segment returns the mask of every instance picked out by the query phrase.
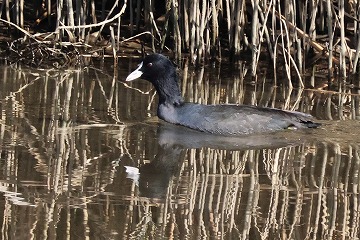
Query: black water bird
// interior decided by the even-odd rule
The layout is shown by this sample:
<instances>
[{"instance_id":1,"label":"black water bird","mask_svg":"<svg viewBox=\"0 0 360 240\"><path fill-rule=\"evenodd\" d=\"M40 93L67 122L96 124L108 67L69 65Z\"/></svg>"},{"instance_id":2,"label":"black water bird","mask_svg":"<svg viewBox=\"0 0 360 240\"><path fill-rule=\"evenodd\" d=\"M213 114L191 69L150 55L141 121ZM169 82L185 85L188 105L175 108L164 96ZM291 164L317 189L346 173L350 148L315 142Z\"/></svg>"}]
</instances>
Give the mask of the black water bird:
<instances>
[{"instance_id":1,"label":"black water bird","mask_svg":"<svg viewBox=\"0 0 360 240\"><path fill-rule=\"evenodd\" d=\"M171 61L166 57L160 54L153 54L145 57L138 67L125 80L130 81L141 78L150 82L153 84L159 96L159 100L157 114L159 118L168 122L204 132L215 134L228 135L239 135L268 132L286 129L315 128L319 126L319 123L313 122L313 118L311 115L294 111L289 111L272 108L260 107L248 105L225 104L213 105L208 105L185 102L182 97L178 83L178 78L175 67Z\"/></svg>"}]
</instances>

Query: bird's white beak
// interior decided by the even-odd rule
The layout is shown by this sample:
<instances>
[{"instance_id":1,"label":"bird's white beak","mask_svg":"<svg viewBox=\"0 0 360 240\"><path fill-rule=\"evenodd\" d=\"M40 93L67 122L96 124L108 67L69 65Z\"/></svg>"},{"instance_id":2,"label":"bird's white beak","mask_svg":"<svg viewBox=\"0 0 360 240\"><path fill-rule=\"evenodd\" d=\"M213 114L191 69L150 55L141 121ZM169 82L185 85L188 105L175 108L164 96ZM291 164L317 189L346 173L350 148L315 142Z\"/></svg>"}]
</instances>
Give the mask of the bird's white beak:
<instances>
[{"instance_id":1,"label":"bird's white beak","mask_svg":"<svg viewBox=\"0 0 360 240\"><path fill-rule=\"evenodd\" d=\"M143 62L141 62L138 67L137 69L136 69L131 73L127 76L126 81L131 81L137 79L141 77L143 73L140 69L142 68L143 64Z\"/></svg>"}]
</instances>

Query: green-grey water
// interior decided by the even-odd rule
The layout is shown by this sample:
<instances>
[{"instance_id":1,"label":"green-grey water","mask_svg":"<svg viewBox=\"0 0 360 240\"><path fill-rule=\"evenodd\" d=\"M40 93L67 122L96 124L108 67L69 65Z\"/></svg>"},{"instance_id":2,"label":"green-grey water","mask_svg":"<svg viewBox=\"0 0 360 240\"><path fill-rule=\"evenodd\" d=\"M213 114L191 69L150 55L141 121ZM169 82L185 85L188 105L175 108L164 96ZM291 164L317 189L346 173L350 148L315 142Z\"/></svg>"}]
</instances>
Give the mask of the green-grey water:
<instances>
[{"instance_id":1,"label":"green-grey water","mask_svg":"<svg viewBox=\"0 0 360 240\"><path fill-rule=\"evenodd\" d=\"M15 65L0 67L0 105L1 109L0 130L0 191L1 239L251 239L359 239L360 207L359 188L360 156L359 89L358 84L300 90L286 88L286 83L274 88L272 80L260 75L254 80L246 76L246 68L209 67L194 69L185 64L181 65L181 88L187 101L206 103L232 103L249 104L301 111L312 114L323 124L321 128L307 131L286 131L277 133L231 138L203 134L159 121L156 116L156 96L150 84L140 80L127 85L123 81L128 73L137 66L138 59L119 59L119 71L113 71L112 61L91 63L87 67L66 70L36 69ZM315 76L315 83L320 86L328 83Z\"/></svg>"}]
</instances>

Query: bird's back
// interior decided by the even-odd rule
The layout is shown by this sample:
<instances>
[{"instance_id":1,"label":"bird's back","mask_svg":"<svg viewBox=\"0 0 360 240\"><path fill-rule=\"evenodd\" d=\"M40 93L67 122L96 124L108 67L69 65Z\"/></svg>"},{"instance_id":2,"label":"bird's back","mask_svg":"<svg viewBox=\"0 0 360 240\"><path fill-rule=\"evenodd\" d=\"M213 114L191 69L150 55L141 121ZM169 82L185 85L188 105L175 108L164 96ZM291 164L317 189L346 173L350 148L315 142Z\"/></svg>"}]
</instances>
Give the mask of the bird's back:
<instances>
[{"instance_id":1,"label":"bird's back","mask_svg":"<svg viewBox=\"0 0 360 240\"><path fill-rule=\"evenodd\" d=\"M313 128L318 126L319 124L312 122L312 116L304 113L289 111L285 111L277 109L243 105L229 105L225 104L221 105L206 105L190 103L185 103L182 105L177 107L169 106L159 106L159 109L158 113L159 117L169 122L185 126L194 129L206 132L218 134L235 135L247 134L265 132L291 128Z\"/></svg>"}]
</instances>

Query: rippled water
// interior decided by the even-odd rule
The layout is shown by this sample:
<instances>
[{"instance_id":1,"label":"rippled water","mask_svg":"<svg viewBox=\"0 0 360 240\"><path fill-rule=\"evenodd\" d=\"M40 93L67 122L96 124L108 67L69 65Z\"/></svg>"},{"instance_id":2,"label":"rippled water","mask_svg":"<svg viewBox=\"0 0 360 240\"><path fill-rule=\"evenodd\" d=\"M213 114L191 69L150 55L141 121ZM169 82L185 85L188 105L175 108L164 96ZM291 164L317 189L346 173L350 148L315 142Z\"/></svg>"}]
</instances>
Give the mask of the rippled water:
<instances>
[{"instance_id":1,"label":"rippled water","mask_svg":"<svg viewBox=\"0 0 360 240\"><path fill-rule=\"evenodd\" d=\"M306 131L287 131L271 134L228 138L204 134L164 123L156 118L156 97L150 83L138 81L127 87L122 81L137 64L137 59L119 59L119 71L113 71L112 62L95 62L88 67L63 71L51 69L31 69L19 66L0 66L0 97L1 116L0 125L0 179L1 239L66 239L141 239L207 239L358 239L360 219L359 177L360 165L359 84L301 90L272 86L270 79L260 76L255 81L242 77L247 72L245 67L234 70L225 67L217 68L194 69L183 64L182 89L186 100L205 103L243 103L297 110L313 114L323 123L323 128ZM324 86L327 82L315 77L315 84Z\"/></svg>"}]
</instances>

